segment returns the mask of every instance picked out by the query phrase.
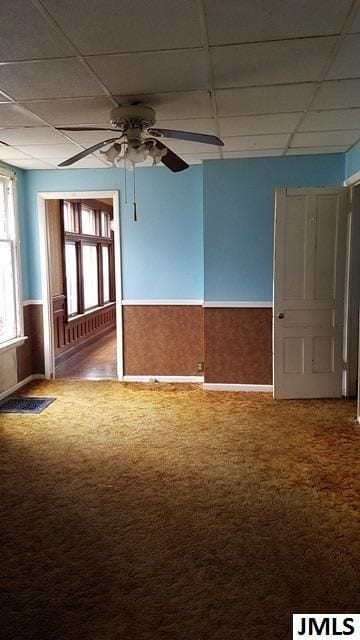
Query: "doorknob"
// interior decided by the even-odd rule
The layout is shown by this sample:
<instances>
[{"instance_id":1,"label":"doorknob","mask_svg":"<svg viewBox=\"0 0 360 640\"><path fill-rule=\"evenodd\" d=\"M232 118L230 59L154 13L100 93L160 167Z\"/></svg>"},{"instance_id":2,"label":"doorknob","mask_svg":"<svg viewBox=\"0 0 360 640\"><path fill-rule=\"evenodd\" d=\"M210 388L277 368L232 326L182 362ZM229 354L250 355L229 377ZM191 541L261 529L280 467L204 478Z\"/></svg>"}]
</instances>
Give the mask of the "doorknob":
<instances>
[{"instance_id":1,"label":"doorknob","mask_svg":"<svg viewBox=\"0 0 360 640\"><path fill-rule=\"evenodd\" d=\"M278 318L281 319L285 318L284 317L284 312L283 314L282 312L278 314Z\"/></svg>"}]
</instances>

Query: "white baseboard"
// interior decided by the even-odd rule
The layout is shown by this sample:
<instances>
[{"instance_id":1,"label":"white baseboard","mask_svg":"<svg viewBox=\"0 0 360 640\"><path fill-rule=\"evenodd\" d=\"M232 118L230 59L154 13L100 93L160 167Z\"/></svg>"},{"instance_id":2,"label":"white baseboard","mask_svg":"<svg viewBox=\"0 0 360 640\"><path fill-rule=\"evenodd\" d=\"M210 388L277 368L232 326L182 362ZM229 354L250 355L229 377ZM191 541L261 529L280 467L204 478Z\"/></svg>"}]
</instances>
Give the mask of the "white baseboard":
<instances>
[{"instance_id":1,"label":"white baseboard","mask_svg":"<svg viewBox=\"0 0 360 640\"><path fill-rule=\"evenodd\" d=\"M205 383L203 383L203 390L216 391L225 391L248 392L265 392L272 393L273 389L273 385L261 385L241 384Z\"/></svg>"},{"instance_id":2,"label":"white baseboard","mask_svg":"<svg viewBox=\"0 0 360 640\"><path fill-rule=\"evenodd\" d=\"M204 300L200 299L142 299L123 299L121 304L124 306L202 306Z\"/></svg>"},{"instance_id":3,"label":"white baseboard","mask_svg":"<svg viewBox=\"0 0 360 640\"><path fill-rule=\"evenodd\" d=\"M156 375L152 376L148 375L125 375L122 379L123 382L163 383L193 383L202 384L203 390L222 391L256 392L267 392L272 393L273 389L273 385L261 385L239 384L208 383L204 383L204 378L201 376L170 376Z\"/></svg>"},{"instance_id":4,"label":"white baseboard","mask_svg":"<svg viewBox=\"0 0 360 640\"><path fill-rule=\"evenodd\" d=\"M125 382L133 382L156 383L154 382L163 383L203 383L204 379L203 376L180 376L148 375L124 375L122 379L124 383Z\"/></svg>"},{"instance_id":5,"label":"white baseboard","mask_svg":"<svg viewBox=\"0 0 360 640\"><path fill-rule=\"evenodd\" d=\"M0 395L0 400L10 395L18 390L27 384L35 380L41 379L45 378L44 374L33 374L17 383L5 391L1 392Z\"/></svg>"}]
</instances>

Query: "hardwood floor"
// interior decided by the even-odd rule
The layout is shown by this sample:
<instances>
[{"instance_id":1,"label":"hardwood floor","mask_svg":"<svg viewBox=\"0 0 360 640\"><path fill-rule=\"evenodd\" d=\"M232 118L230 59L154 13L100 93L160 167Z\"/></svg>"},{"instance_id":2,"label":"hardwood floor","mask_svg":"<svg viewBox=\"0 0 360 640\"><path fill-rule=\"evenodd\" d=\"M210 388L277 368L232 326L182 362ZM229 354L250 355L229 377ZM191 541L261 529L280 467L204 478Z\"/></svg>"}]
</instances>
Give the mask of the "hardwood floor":
<instances>
[{"instance_id":1,"label":"hardwood floor","mask_svg":"<svg viewBox=\"0 0 360 640\"><path fill-rule=\"evenodd\" d=\"M77 355L68 360L56 369L55 377L60 378L95 379L117 379L116 366L116 334L115 330L108 334L94 341L94 343L85 348Z\"/></svg>"}]
</instances>

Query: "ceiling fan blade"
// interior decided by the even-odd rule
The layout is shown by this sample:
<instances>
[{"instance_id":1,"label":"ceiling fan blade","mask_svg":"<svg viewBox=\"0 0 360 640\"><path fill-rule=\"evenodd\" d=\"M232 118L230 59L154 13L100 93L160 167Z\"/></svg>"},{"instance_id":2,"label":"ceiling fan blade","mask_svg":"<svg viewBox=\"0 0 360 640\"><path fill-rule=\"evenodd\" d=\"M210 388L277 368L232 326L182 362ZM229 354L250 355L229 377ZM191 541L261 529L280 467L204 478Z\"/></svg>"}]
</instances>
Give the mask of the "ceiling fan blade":
<instances>
[{"instance_id":1,"label":"ceiling fan blade","mask_svg":"<svg viewBox=\"0 0 360 640\"><path fill-rule=\"evenodd\" d=\"M163 137L171 139L186 140L188 141L219 146L225 146L222 140L216 136L207 134L197 133L185 131L174 130L166 129L156 128L154 129L148 129L149 134L158 137Z\"/></svg>"},{"instance_id":2,"label":"ceiling fan blade","mask_svg":"<svg viewBox=\"0 0 360 640\"><path fill-rule=\"evenodd\" d=\"M72 126L68 127L55 127L56 130L63 131L111 131L115 131L117 130L113 128L93 127L87 127Z\"/></svg>"},{"instance_id":3,"label":"ceiling fan blade","mask_svg":"<svg viewBox=\"0 0 360 640\"><path fill-rule=\"evenodd\" d=\"M71 165L92 153L115 141L119 140L119 137L115 137L95 144L79 153L73 156L62 162L57 166L62 167Z\"/></svg>"},{"instance_id":4,"label":"ceiling fan blade","mask_svg":"<svg viewBox=\"0 0 360 640\"><path fill-rule=\"evenodd\" d=\"M162 163L173 172L179 172L185 170L190 166L186 162L164 144L157 139L155 142L157 148L161 149L166 149L167 151L166 155L163 156L161 160Z\"/></svg>"}]
</instances>

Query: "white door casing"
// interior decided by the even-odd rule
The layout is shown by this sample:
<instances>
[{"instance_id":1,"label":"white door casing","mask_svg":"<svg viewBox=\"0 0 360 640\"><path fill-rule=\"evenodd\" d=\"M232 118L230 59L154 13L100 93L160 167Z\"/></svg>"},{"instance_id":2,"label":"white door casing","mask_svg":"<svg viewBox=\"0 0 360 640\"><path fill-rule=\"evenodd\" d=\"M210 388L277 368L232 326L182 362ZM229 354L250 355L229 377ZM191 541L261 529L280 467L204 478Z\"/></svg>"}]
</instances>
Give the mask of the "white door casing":
<instances>
[{"instance_id":1,"label":"white door casing","mask_svg":"<svg viewBox=\"0 0 360 640\"><path fill-rule=\"evenodd\" d=\"M360 290L360 186L352 186L349 191L348 235L347 254L347 260L346 264L347 270L345 281L345 324L344 359L347 365L345 383L345 394L347 397L356 395L358 383L358 359L359 337L359 312Z\"/></svg>"},{"instance_id":2,"label":"white door casing","mask_svg":"<svg viewBox=\"0 0 360 640\"><path fill-rule=\"evenodd\" d=\"M340 397L342 392L344 302L347 213L347 188L294 188L277 190L275 209L274 288L273 323L273 366L275 398L319 398Z\"/></svg>"},{"instance_id":3,"label":"white door casing","mask_svg":"<svg viewBox=\"0 0 360 640\"><path fill-rule=\"evenodd\" d=\"M123 380L123 337L122 314L122 283L121 260L120 225L120 193L116 191L100 191L52 192L38 192L37 196L38 206L38 224L40 243L40 259L43 313L44 341L45 378L54 378L53 328L52 319L50 274L50 261L49 263L46 205L46 200L71 199L94 199L111 198L113 202L114 228L115 287L116 293L116 342L117 364L117 375L119 380Z\"/></svg>"}]
</instances>

